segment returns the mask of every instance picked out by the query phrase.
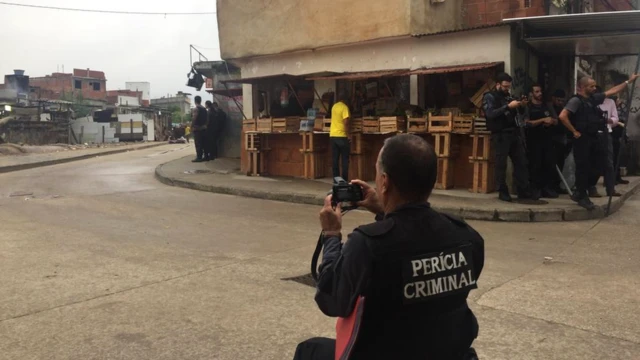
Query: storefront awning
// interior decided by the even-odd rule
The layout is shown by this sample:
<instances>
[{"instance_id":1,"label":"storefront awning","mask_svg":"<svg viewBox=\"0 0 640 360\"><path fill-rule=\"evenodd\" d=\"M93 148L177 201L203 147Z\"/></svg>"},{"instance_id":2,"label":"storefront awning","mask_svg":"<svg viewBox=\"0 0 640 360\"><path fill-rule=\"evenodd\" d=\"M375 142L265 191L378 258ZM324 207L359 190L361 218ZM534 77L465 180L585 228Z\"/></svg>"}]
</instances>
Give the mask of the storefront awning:
<instances>
[{"instance_id":1,"label":"storefront awning","mask_svg":"<svg viewBox=\"0 0 640 360\"><path fill-rule=\"evenodd\" d=\"M405 75L418 75L439 74L457 72L466 71L470 71L486 69L492 68L504 63L502 62L491 62L489 63L471 64L467 65L447 66L443 67L423 68L418 69L410 71Z\"/></svg>"},{"instance_id":2,"label":"storefront awning","mask_svg":"<svg viewBox=\"0 0 640 360\"><path fill-rule=\"evenodd\" d=\"M287 81L294 80L300 77L289 74L280 74L276 75L272 75L257 77L251 77L247 78L224 80L220 82L227 84L254 84L263 83L268 81L279 80Z\"/></svg>"},{"instance_id":3,"label":"storefront awning","mask_svg":"<svg viewBox=\"0 0 640 360\"><path fill-rule=\"evenodd\" d=\"M405 75L410 69L396 69L394 70L385 70L373 71L350 73L345 73L327 76L317 76L307 77L306 80L361 80L377 78L386 77L401 76Z\"/></svg>"},{"instance_id":4,"label":"storefront awning","mask_svg":"<svg viewBox=\"0 0 640 360\"><path fill-rule=\"evenodd\" d=\"M589 13L521 18L503 19L504 23L521 25L523 39L535 49L540 52L546 54L590 56L637 55L640 49L640 11L618 11L610 12Z\"/></svg>"},{"instance_id":5,"label":"storefront awning","mask_svg":"<svg viewBox=\"0 0 640 360\"><path fill-rule=\"evenodd\" d=\"M207 90L208 93L229 97L233 97L242 96L243 94L243 89L239 88L232 88L228 89L221 89Z\"/></svg>"}]
</instances>

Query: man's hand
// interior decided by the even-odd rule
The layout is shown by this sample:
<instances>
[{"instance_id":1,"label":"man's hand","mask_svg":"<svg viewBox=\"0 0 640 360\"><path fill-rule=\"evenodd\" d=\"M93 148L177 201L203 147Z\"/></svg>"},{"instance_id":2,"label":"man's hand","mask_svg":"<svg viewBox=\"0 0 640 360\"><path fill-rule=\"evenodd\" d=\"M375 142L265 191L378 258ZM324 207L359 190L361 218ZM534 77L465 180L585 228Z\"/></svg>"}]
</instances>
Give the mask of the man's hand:
<instances>
[{"instance_id":1,"label":"man's hand","mask_svg":"<svg viewBox=\"0 0 640 360\"><path fill-rule=\"evenodd\" d=\"M573 135L575 139L579 139L581 137L581 133L577 131L575 131L574 130Z\"/></svg>"},{"instance_id":2,"label":"man's hand","mask_svg":"<svg viewBox=\"0 0 640 360\"><path fill-rule=\"evenodd\" d=\"M543 122L546 127L553 125L554 125L554 119L549 117L545 118Z\"/></svg>"},{"instance_id":3,"label":"man's hand","mask_svg":"<svg viewBox=\"0 0 640 360\"><path fill-rule=\"evenodd\" d=\"M336 208L337 209L333 209L331 203L332 195L328 195L325 199L324 205L319 215L322 231L340 232L342 227L342 220L341 207L339 203Z\"/></svg>"},{"instance_id":4,"label":"man's hand","mask_svg":"<svg viewBox=\"0 0 640 360\"><path fill-rule=\"evenodd\" d=\"M520 101L514 100L508 104L508 108L513 109L520 107L521 103Z\"/></svg>"},{"instance_id":5,"label":"man's hand","mask_svg":"<svg viewBox=\"0 0 640 360\"><path fill-rule=\"evenodd\" d=\"M379 200L376 190L364 181L358 180L357 179L350 182L351 183L359 186L362 188L364 200L356 204L359 206L365 208L374 214L378 214L384 212L382 205Z\"/></svg>"}]
</instances>

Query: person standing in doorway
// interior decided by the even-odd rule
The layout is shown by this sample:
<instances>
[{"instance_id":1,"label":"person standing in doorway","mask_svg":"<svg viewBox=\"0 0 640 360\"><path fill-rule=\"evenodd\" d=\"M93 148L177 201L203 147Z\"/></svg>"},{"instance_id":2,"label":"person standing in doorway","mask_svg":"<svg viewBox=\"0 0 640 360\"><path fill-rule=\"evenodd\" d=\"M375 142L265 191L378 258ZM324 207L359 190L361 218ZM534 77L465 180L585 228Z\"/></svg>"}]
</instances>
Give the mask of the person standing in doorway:
<instances>
[{"instance_id":1,"label":"person standing in doorway","mask_svg":"<svg viewBox=\"0 0 640 360\"><path fill-rule=\"evenodd\" d=\"M539 191L544 198L558 198L558 195L552 187L556 176L555 163L550 128L557 124L557 116L553 108L543 102L543 96L542 87L538 84L534 84L530 91L531 101L526 108L525 121L527 126L526 133L526 139L528 155L531 186L535 191Z\"/></svg>"},{"instance_id":2,"label":"person standing in doorway","mask_svg":"<svg viewBox=\"0 0 640 360\"><path fill-rule=\"evenodd\" d=\"M614 150L612 140L612 127L617 127L619 122L617 107L615 101L610 98L605 98L602 104L598 106L605 116L607 124L607 129L603 132L598 134L600 140L602 144L602 148L606 149L607 161L603 170L605 190L606 189L607 196L621 197L621 194L615 190L616 181L616 177L614 173L615 169ZM592 197L601 197L596 188L598 177L591 180L595 182L589 184L589 195ZM600 86L596 86L596 93L602 93L603 91Z\"/></svg>"},{"instance_id":3,"label":"person standing in doorway","mask_svg":"<svg viewBox=\"0 0 640 360\"><path fill-rule=\"evenodd\" d=\"M349 168L350 144L350 133L349 128L350 112L348 107L345 102L345 95L340 94L337 102L333 106L331 112L330 138L332 153L332 166L333 178L340 177L349 182L348 174ZM342 173L340 173L340 160L342 160Z\"/></svg>"},{"instance_id":4,"label":"person standing in doorway","mask_svg":"<svg viewBox=\"0 0 640 360\"><path fill-rule=\"evenodd\" d=\"M196 158L192 162L198 162L209 161L209 157L205 154L206 144L206 132L208 120L208 114L206 109L201 103L202 100L200 96L195 96L194 101L196 106L192 111L192 122L191 126L193 133L196 150Z\"/></svg>"}]
</instances>

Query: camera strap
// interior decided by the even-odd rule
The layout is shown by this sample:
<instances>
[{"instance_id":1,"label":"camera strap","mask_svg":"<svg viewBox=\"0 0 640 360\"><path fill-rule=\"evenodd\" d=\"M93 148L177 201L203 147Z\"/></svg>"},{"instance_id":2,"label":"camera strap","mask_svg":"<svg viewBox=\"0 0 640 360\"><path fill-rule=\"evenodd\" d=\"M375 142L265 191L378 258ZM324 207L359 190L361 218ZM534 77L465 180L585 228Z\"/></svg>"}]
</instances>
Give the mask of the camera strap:
<instances>
[{"instance_id":1,"label":"camera strap","mask_svg":"<svg viewBox=\"0 0 640 360\"><path fill-rule=\"evenodd\" d=\"M311 265L311 273L312 277L316 283L317 285L318 279L318 275L317 270L318 264L318 260L323 247L323 237L322 233L321 233L317 242L317 243L316 247L312 256Z\"/></svg>"}]
</instances>

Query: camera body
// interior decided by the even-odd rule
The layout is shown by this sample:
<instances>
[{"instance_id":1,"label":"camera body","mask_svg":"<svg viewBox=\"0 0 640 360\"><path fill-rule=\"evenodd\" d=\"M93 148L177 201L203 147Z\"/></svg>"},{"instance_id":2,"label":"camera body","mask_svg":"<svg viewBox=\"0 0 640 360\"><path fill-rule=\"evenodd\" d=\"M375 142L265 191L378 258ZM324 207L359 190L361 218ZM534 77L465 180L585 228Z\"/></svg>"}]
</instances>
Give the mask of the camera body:
<instances>
[{"instance_id":1,"label":"camera body","mask_svg":"<svg viewBox=\"0 0 640 360\"><path fill-rule=\"evenodd\" d=\"M363 196L362 188L358 185L350 184L340 177L336 177L334 180L334 184L332 190L332 204L334 207L341 203L350 203L354 205L349 208L356 208L356 203L362 201L364 197ZM343 209L347 209L344 206Z\"/></svg>"}]
</instances>

